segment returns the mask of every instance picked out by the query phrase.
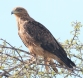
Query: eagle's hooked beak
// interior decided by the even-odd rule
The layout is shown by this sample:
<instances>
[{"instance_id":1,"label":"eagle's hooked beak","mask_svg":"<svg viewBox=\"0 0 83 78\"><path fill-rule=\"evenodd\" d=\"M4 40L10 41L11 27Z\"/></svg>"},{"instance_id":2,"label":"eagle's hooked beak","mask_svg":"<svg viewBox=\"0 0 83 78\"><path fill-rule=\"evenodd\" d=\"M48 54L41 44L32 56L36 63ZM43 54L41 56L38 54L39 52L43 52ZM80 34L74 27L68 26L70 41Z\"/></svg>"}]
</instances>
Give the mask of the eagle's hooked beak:
<instances>
[{"instance_id":1,"label":"eagle's hooked beak","mask_svg":"<svg viewBox=\"0 0 83 78\"><path fill-rule=\"evenodd\" d=\"M15 13L13 12L12 10L11 15Z\"/></svg>"},{"instance_id":2,"label":"eagle's hooked beak","mask_svg":"<svg viewBox=\"0 0 83 78\"><path fill-rule=\"evenodd\" d=\"M20 13L18 11L14 10L10 13L13 14L15 14Z\"/></svg>"}]
</instances>

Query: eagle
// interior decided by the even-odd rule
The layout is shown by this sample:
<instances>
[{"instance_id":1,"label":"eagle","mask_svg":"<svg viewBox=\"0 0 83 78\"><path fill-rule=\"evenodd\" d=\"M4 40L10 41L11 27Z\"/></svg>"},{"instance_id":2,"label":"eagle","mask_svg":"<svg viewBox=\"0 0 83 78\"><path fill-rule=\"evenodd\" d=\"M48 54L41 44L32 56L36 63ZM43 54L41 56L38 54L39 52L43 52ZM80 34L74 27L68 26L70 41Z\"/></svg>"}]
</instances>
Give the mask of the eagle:
<instances>
[{"instance_id":1,"label":"eagle","mask_svg":"<svg viewBox=\"0 0 83 78\"><path fill-rule=\"evenodd\" d=\"M40 56L44 58L44 60L45 66L47 71L49 71L49 66L51 66L54 71L57 72L58 72L57 68L56 67L55 60L61 65L66 67L70 69L73 69L73 67L76 67L75 63L68 58L66 52L61 45L54 37L48 29L43 25L35 20L31 17L30 16L25 8L21 7L16 7L12 10L11 14L14 14L16 18L18 26L18 34L24 44L29 50L31 54L36 55L36 57Z\"/></svg>"}]
</instances>

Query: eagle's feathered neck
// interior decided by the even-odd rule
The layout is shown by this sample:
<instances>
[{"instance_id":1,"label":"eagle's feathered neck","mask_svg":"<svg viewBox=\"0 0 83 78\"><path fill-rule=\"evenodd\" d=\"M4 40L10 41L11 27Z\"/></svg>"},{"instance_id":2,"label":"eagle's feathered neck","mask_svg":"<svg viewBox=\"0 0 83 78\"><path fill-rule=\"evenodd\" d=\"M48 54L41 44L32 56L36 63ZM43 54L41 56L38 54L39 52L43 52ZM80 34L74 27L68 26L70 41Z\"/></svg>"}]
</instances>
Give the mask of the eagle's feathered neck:
<instances>
[{"instance_id":1,"label":"eagle's feathered neck","mask_svg":"<svg viewBox=\"0 0 83 78\"><path fill-rule=\"evenodd\" d=\"M30 14L22 14L24 15L19 15L17 16L16 14L16 18L17 22L26 21L31 21L35 20L28 15Z\"/></svg>"},{"instance_id":2,"label":"eagle's feathered neck","mask_svg":"<svg viewBox=\"0 0 83 78\"><path fill-rule=\"evenodd\" d=\"M17 23L18 29L19 30L21 25L22 25L26 22L33 21L35 20L28 15L21 15L23 16L19 15L21 16L16 16Z\"/></svg>"}]
</instances>

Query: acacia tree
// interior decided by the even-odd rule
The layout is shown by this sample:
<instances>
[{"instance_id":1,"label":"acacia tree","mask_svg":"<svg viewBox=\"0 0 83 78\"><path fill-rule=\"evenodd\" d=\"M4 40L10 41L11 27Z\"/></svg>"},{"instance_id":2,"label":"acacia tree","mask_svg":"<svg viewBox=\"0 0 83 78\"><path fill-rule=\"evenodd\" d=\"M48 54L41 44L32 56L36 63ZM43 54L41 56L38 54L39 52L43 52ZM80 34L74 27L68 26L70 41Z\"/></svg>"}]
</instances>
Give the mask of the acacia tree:
<instances>
[{"instance_id":1,"label":"acacia tree","mask_svg":"<svg viewBox=\"0 0 83 78\"><path fill-rule=\"evenodd\" d=\"M73 72L69 72L67 69L67 67L62 66L57 63L57 65L56 65L59 71L60 72L56 73L50 68L50 72L48 73L46 72L44 62L42 58L40 58L33 60L30 59L31 56L35 58L36 58L36 57L32 55L28 52L24 50L22 50L19 46L19 48L12 46L10 43L3 39L0 39L1 43L0 41L0 78L54 78L58 77L58 75L62 76L62 78L64 77L65 78L71 77L72 78L72 77L79 78L83 78L83 42L82 44L79 38L80 32L80 30L82 26L80 22L72 22L72 24L73 30L70 32L72 36L72 38L70 39L64 40L66 41L62 43L61 41L61 43L63 47L66 51L69 58L70 58L75 62L76 66L77 67L72 70L74 70Z\"/></svg>"}]
</instances>

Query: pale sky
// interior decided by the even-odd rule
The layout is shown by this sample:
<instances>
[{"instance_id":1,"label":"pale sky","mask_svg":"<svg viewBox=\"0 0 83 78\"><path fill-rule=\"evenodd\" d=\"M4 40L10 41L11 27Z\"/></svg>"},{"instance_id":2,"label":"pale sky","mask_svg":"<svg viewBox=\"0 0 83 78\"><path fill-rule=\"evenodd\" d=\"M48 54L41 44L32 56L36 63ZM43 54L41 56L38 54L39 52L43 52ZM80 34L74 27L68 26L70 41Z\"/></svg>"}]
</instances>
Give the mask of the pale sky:
<instances>
[{"instance_id":1,"label":"pale sky","mask_svg":"<svg viewBox=\"0 0 83 78\"><path fill-rule=\"evenodd\" d=\"M11 12L15 7L20 6L26 8L30 16L36 20L37 21L41 23L49 29L52 34L53 34L56 39L60 38L60 41L63 42L67 39L70 39L71 35L70 36L70 32L73 28L71 27L71 23L72 21L76 21L76 20L82 23L83 25L83 0L0 0L0 38L2 38L6 40L11 44L14 46L18 47L22 45L23 48L21 49L27 50L27 49L23 44L18 35L17 26L16 19L14 15L11 15ZM82 35L83 31L83 26L81 30L81 34L80 38L82 42L83 39Z\"/></svg>"}]
</instances>

